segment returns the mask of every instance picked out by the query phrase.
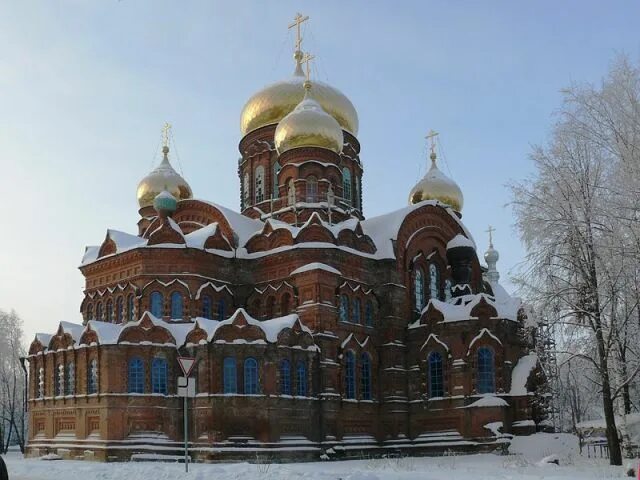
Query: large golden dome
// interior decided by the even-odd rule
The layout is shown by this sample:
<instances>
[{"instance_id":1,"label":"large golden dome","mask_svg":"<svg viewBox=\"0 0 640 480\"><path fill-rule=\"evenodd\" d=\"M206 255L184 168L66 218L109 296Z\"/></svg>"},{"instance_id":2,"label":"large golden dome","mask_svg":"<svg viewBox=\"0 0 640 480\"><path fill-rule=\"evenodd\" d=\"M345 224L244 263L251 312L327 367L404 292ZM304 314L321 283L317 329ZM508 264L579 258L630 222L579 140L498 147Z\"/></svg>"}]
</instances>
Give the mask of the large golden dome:
<instances>
[{"instance_id":1,"label":"large golden dome","mask_svg":"<svg viewBox=\"0 0 640 480\"><path fill-rule=\"evenodd\" d=\"M153 205L156 196L165 191L169 192L175 199L180 200L188 199L192 198L192 191L190 187L183 177L176 172L171 165L168 158L169 149L166 145L163 149L163 159L161 164L140 181L137 191L137 198L140 208Z\"/></svg>"},{"instance_id":2,"label":"large golden dome","mask_svg":"<svg viewBox=\"0 0 640 480\"><path fill-rule=\"evenodd\" d=\"M296 69L292 77L272 84L264 88L252 96L244 106L241 116L241 132L243 136L252 131L264 126L278 123L298 105L304 99L304 87L305 77L300 64L303 54L299 51L294 54L296 61ZM357 136L358 130L358 118L356 110L350 100L336 88L324 83L314 81L313 87L314 93L313 97L322 107L328 113L340 124L341 128Z\"/></svg>"},{"instance_id":3,"label":"large golden dome","mask_svg":"<svg viewBox=\"0 0 640 480\"><path fill-rule=\"evenodd\" d=\"M412 188L409 198L409 204L415 204L427 200L437 200L450 206L456 211L461 212L464 200L462 192L459 186L452 180L439 170L436 164L436 155L432 152L431 157L432 163L430 169L420 181Z\"/></svg>"},{"instance_id":4,"label":"large golden dome","mask_svg":"<svg viewBox=\"0 0 640 480\"><path fill-rule=\"evenodd\" d=\"M311 82L305 82L305 94L303 100L288 114L279 122L275 132L274 141L277 152L281 154L291 149L303 147L315 147L327 149L339 154L343 147L343 131L336 119L323 110L322 106L314 99L315 83L311 87Z\"/></svg>"}]
</instances>

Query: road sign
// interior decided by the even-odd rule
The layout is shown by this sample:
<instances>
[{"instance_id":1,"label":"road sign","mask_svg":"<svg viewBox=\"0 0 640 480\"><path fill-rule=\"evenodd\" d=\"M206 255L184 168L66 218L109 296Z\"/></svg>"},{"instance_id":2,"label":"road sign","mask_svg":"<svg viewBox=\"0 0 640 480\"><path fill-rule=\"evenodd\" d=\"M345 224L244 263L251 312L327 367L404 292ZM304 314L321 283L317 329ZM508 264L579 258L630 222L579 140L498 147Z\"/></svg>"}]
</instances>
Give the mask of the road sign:
<instances>
[{"instance_id":1,"label":"road sign","mask_svg":"<svg viewBox=\"0 0 640 480\"><path fill-rule=\"evenodd\" d=\"M189 377L190 374L196 362L196 359L191 357L178 357L178 361L181 368L183 372L185 377Z\"/></svg>"},{"instance_id":2,"label":"road sign","mask_svg":"<svg viewBox=\"0 0 640 480\"><path fill-rule=\"evenodd\" d=\"M196 379L187 377L178 377L178 384L177 382L178 389L178 393L177 391L179 397L185 397L194 398L196 391Z\"/></svg>"}]
</instances>

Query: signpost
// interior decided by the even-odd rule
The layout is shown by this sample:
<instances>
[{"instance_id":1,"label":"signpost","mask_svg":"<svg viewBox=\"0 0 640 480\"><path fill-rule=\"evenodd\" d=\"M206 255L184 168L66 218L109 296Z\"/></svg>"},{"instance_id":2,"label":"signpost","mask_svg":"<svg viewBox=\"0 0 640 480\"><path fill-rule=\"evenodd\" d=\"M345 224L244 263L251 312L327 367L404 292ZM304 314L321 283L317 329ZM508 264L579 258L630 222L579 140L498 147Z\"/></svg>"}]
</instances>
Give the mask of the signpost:
<instances>
[{"instance_id":1,"label":"signpost","mask_svg":"<svg viewBox=\"0 0 640 480\"><path fill-rule=\"evenodd\" d=\"M178 361L181 369L184 375L183 377L178 377L178 396L182 396L184 399L184 439L185 461L185 471L188 472L188 465L189 461L188 454L188 397L195 397L195 379L189 377L197 360L191 357L178 357Z\"/></svg>"}]
</instances>

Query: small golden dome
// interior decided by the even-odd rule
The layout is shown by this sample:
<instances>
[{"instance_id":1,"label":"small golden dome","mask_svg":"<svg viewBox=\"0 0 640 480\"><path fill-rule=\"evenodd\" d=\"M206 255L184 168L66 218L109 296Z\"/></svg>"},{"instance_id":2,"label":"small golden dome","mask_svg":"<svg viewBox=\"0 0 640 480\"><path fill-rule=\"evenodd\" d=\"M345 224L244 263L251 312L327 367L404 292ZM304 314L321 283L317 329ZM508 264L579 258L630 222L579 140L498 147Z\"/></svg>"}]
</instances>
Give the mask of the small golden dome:
<instances>
[{"instance_id":1,"label":"small golden dome","mask_svg":"<svg viewBox=\"0 0 640 480\"><path fill-rule=\"evenodd\" d=\"M186 180L174 170L169 161L168 156L169 150L168 146L163 146L163 159L160 165L152 171L144 178L140 182L137 189L137 198L140 208L153 205L155 197L165 191L169 192L175 199L180 200L188 199L192 198L192 191Z\"/></svg>"},{"instance_id":2,"label":"small golden dome","mask_svg":"<svg viewBox=\"0 0 640 480\"><path fill-rule=\"evenodd\" d=\"M252 96L247 102L243 108L241 116L241 132L243 136L252 131L264 126L278 123L298 105L304 99L304 87L305 77L300 64L302 53L298 50L294 56L296 60L296 69L292 77L272 84L264 88ZM336 88L321 82L313 82L314 97L324 110L340 123L341 128L356 136L358 132L358 118L356 110L350 100Z\"/></svg>"},{"instance_id":3,"label":"small golden dome","mask_svg":"<svg viewBox=\"0 0 640 480\"><path fill-rule=\"evenodd\" d=\"M432 152L431 157L432 163L429 170L421 180L412 188L409 198L409 204L416 204L422 201L429 200L437 200L450 206L456 211L461 212L464 202L462 191L456 183L439 170L436 164L436 155Z\"/></svg>"},{"instance_id":4,"label":"small golden dome","mask_svg":"<svg viewBox=\"0 0 640 480\"><path fill-rule=\"evenodd\" d=\"M281 154L291 149L303 147L317 147L327 149L339 154L343 147L343 132L340 125L336 119L323 110L322 106L314 99L315 89L315 83L312 92L311 82L305 82L305 94L303 99L292 112L288 114L279 122L275 132L274 141L277 152Z\"/></svg>"}]
</instances>

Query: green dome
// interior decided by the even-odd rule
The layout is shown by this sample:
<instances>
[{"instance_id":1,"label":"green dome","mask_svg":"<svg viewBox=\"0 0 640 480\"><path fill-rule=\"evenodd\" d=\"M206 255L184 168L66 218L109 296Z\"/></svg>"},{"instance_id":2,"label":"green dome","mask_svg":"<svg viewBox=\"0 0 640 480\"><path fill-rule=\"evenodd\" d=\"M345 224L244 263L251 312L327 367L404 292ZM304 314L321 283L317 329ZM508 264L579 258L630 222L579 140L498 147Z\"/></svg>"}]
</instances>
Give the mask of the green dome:
<instances>
[{"instance_id":1,"label":"green dome","mask_svg":"<svg viewBox=\"0 0 640 480\"><path fill-rule=\"evenodd\" d=\"M160 193L154 198L154 207L157 212L163 211L170 212L175 212L177 205L177 201L175 197L171 193L165 190Z\"/></svg>"}]
</instances>

